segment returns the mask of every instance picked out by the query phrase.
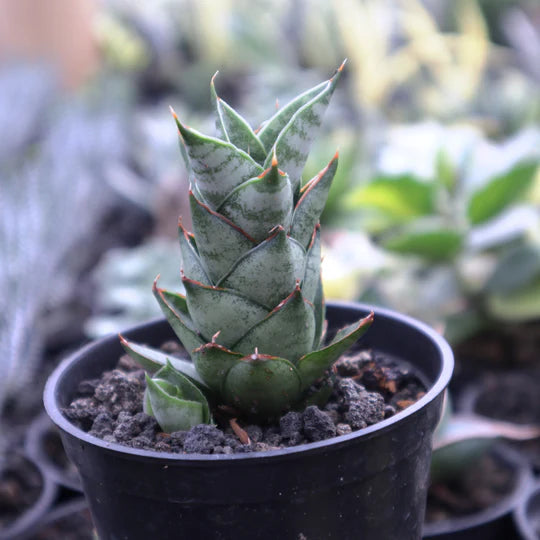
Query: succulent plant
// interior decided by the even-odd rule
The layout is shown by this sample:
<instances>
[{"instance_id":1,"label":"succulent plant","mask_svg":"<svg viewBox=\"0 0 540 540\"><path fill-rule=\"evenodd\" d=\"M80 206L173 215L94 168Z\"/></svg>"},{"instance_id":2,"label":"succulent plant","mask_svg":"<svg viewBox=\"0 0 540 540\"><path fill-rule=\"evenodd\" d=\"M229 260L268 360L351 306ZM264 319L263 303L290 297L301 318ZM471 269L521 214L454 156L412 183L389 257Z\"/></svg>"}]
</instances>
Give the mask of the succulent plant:
<instances>
[{"instance_id":1,"label":"succulent plant","mask_svg":"<svg viewBox=\"0 0 540 540\"><path fill-rule=\"evenodd\" d=\"M189 195L193 226L193 235L178 222L185 296L159 288L156 280L153 291L167 319L191 357L192 362L168 356L161 352L121 339L125 349L150 372L166 364L185 375L208 395L245 415L262 419L272 419L294 407L301 407L313 383L322 378L335 360L363 334L372 322L372 314L340 330L329 344L324 345L325 309L320 273L320 231L319 220L338 161L337 153L321 172L302 186L301 175L313 140L342 70L342 65L332 78L301 94L277 112L255 132L233 108L217 96L213 78L211 86L220 138L206 136L181 123L173 112L180 136L182 152L192 180ZM172 402L179 385L161 384L162 396L168 393L169 399L162 403L163 407L180 408L181 404ZM183 420L168 428L186 429L192 420L181 413ZM152 385L146 389L156 417L160 414L155 410Z\"/></svg>"}]
</instances>

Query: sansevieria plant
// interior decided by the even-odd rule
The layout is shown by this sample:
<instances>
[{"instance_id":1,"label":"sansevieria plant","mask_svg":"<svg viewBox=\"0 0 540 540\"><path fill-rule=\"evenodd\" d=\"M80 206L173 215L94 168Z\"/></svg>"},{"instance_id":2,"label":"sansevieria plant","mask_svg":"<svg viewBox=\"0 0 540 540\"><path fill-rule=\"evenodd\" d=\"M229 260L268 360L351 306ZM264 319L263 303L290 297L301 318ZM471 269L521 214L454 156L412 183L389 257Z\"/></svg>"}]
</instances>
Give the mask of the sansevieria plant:
<instances>
[{"instance_id":1,"label":"sansevieria plant","mask_svg":"<svg viewBox=\"0 0 540 540\"><path fill-rule=\"evenodd\" d=\"M342 70L342 65L332 78L303 93L279 110L256 131L231 107L218 97L212 79L211 87L217 118L218 138L206 136L183 124L173 112L180 136L182 152L192 180L189 195L194 233L187 232L179 221L179 233L182 262L181 275L186 294L182 295L159 288L156 280L153 291L166 317L191 358L191 362L121 339L126 351L148 371L145 410L154 415L164 431L183 430L212 419L206 397L212 402L229 406L245 416L268 421L293 408L301 408L313 391L312 385L323 377L331 366L366 330L372 322L372 314L340 330L328 344L324 345L325 311L321 279L321 246L319 221L338 162L337 153L320 173L302 186L301 175L313 140Z\"/></svg>"}]
</instances>

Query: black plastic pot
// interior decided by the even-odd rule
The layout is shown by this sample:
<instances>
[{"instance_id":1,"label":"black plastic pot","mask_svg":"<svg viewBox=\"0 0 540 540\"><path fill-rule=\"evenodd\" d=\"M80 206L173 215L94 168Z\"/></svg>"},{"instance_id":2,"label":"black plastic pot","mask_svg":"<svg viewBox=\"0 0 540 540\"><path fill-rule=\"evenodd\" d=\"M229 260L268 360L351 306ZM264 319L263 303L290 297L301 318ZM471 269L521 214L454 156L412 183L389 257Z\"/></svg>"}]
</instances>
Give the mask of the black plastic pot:
<instances>
[{"instance_id":1,"label":"black plastic pot","mask_svg":"<svg viewBox=\"0 0 540 540\"><path fill-rule=\"evenodd\" d=\"M514 512L514 520L521 539L524 540L536 540L540 539L540 482L536 482L529 491L521 499Z\"/></svg>"},{"instance_id":2,"label":"black plastic pot","mask_svg":"<svg viewBox=\"0 0 540 540\"><path fill-rule=\"evenodd\" d=\"M29 457L21 454L20 456L25 462L25 466L33 468L37 474L41 477L41 491L39 496L32 505L28 508L14 521L6 528L0 529L0 540L22 540L44 517L52 506L57 494L57 486L51 478L47 476L41 466Z\"/></svg>"},{"instance_id":3,"label":"black plastic pot","mask_svg":"<svg viewBox=\"0 0 540 540\"><path fill-rule=\"evenodd\" d=\"M52 458L50 451L50 447L56 447L60 443L60 435L57 428L52 422L47 414L43 411L32 423L29 427L25 439L25 451L34 461L38 462L47 475L51 477L56 484L77 492L81 492L82 490L80 479L77 472L63 467Z\"/></svg>"},{"instance_id":4,"label":"black plastic pot","mask_svg":"<svg viewBox=\"0 0 540 540\"><path fill-rule=\"evenodd\" d=\"M516 531L512 518L512 514L524 492L527 492L531 485L533 476L529 464L521 455L512 449L502 444L497 444L491 451L493 456L499 463L512 471L514 476L514 483L512 491L497 504L482 511L467 516L426 524L424 528L423 540L511 540L516 538Z\"/></svg>"},{"instance_id":5,"label":"black plastic pot","mask_svg":"<svg viewBox=\"0 0 540 540\"><path fill-rule=\"evenodd\" d=\"M452 374L453 356L448 344L431 328L411 318L384 309L375 309L375 322L362 340L363 345L407 360L423 375L429 390L419 401L392 417L362 430L328 440L264 453L221 455L182 455L140 450L105 442L78 429L62 415L61 409L70 403L80 380L96 377L114 365L123 352L116 336L108 337L85 348L61 364L51 376L45 389L45 406L53 421L60 427L67 454L78 468L100 540L124 538L133 540L157 537L164 539L310 539L334 538L342 540L420 539L423 520L431 451L431 437L440 416L444 391ZM132 329L124 334L130 339L156 346L174 337L168 324L161 320ZM328 306L327 317L331 328L338 328L366 314L371 308L357 304L335 303Z\"/></svg>"}]
</instances>

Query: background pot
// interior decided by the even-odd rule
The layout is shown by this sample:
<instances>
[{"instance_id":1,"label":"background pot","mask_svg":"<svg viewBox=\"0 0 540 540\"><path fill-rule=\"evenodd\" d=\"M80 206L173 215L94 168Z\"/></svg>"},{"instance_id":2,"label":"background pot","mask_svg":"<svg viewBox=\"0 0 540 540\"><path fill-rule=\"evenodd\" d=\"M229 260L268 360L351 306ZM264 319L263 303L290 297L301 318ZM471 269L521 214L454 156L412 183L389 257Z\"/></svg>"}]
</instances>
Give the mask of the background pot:
<instances>
[{"instance_id":1,"label":"background pot","mask_svg":"<svg viewBox=\"0 0 540 540\"><path fill-rule=\"evenodd\" d=\"M48 381L45 392L45 406L53 421L60 427L67 454L78 468L100 540L117 538L146 539L158 534L160 538L249 539L263 538L276 539L323 538L358 539L419 539L421 534L431 453L431 436L440 417L443 395L452 373L453 357L449 346L435 331L420 322L387 310L376 309L374 323L362 341L362 347L375 349L408 360L424 377L429 390L419 401L393 417L359 431L332 439L271 452L227 455L181 455L139 450L105 442L81 431L62 416L61 409L70 403L80 380L98 377L102 371L113 367L123 352L115 335L90 345L61 364ZM169 325L162 320L134 328L124 334L129 339L157 346L174 336ZM371 308L357 304L329 304L327 313L330 329L336 329L365 315Z\"/></svg>"},{"instance_id":2,"label":"background pot","mask_svg":"<svg viewBox=\"0 0 540 540\"><path fill-rule=\"evenodd\" d=\"M32 469L35 474L41 478L41 490L39 495L33 504L23 511L19 517L6 528L3 528L0 532L0 540L22 540L45 516L53 504L57 493L57 486L51 478L47 476L41 466L28 456L22 454L18 454L12 457L22 461L21 465ZM11 458L8 454L7 458L8 462ZM23 485L20 489L27 489Z\"/></svg>"},{"instance_id":3,"label":"background pot","mask_svg":"<svg viewBox=\"0 0 540 540\"><path fill-rule=\"evenodd\" d=\"M514 520L520 536L523 540L538 540L540 537L540 482L537 482L521 499L514 512Z\"/></svg>"},{"instance_id":4,"label":"background pot","mask_svg":"<svg viewBox=\"0 0 540 540\"><path fill-rule=\"evenodd\" d=\"M499 463L512 471L514 476L514 485L510 493L496 504L482 511L466 516L430 523L424 526L423 540L507 540L515 538L515 529L512 518L512 514L524 492L527 492L532 482L532 473L528 463L519 453L502 444L498 444L491 451L492 455Z\"/></svg>"},{"instance_id":5,"label":"background pot","mask_svg":"<svg viewBox=\"0 0 540 540\"><path fill-rule=\"evenodd\" d=\"M60 441L60 435L57 429L45 412L37 417L32 423L29 428L25 440L25 451L34 461L38 462L47 475L51 477L57 484L71 490L79 492L82 491L81 483L77 471L64 466L53 458L52 453L56 453L61 454L56 458L63 461L64 456L61 455L64 451Z\"/></svg>"}]
</instances>

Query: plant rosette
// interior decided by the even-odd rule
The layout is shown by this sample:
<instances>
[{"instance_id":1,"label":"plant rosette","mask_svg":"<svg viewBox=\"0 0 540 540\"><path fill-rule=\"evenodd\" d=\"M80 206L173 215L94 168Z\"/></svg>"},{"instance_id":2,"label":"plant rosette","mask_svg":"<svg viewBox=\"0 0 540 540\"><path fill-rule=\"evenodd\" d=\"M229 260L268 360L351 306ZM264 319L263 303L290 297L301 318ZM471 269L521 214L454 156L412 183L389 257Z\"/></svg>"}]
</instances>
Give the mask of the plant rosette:
<instances>
[{"instance_id":1,"label":"plant rosette","mask_svg":"<svg viewBox=\"0 0 540 540\"><path fill-rule=\"evenodd\" d=\"M94 343L57 369L47 384L45 399L48 414L61 429L66 452L77 467L100 538L148 538L159 533L161 538L358 538L420 538L431 450L431 436L440 416L442 396L452 371L453 356L446 342L431 329L409 318L383 310L371 311L365 306L343 304L326 306L322 289L320 219L338 163L337 152L321 172L303 185L302 174L311 145L344 66L340 67L333 77L291 100L256 131L217 95L212 79L211 88L219 137L209 137L183 124L173 112L191 185L189 195L193 233L178 222L184 295L154 286L153 292L170 326L161 321ZM312 402L322 406L329 399L333 366L361 337L366 348L403 361L422 377L426 394L399 413L358 431L322 441L252 454L175 454L122 446L82 431L62 414L77 395L78 385L114 368L124 349L146 372L143 411L167 433L183 432L211 422L216 409L232 411L235 416L268 425L290 411L305 411ZM175 336L191 358L179 359L158 349Z\"/></svg>"}]
</instances>

